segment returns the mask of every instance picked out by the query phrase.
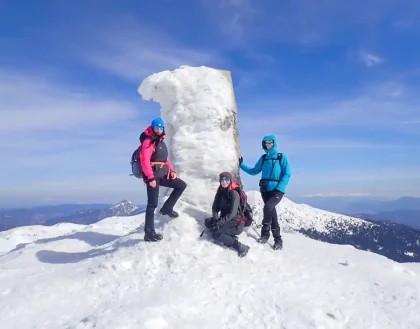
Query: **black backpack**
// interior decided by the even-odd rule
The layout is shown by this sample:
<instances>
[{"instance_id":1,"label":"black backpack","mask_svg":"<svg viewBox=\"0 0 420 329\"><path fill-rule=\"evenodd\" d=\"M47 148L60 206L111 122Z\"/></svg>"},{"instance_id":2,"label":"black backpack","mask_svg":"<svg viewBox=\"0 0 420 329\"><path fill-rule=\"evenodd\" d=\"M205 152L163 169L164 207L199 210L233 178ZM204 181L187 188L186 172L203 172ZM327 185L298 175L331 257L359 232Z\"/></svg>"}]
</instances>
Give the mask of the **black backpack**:
<instances>
[{"instance_id":1,"label":"black backpack","mask_svg":"<svg viewBox=\"0 0 420 329\"><path fill-rule=\"evenodd\" d=\"M238 188L233 189L237 191L240 197L240 207L243 218L245 222L245 227L247 227L251 225L253 221L253 212L251 207L248 203L247 200L247 196L246 194L238 184Z\"/></svg>"},{"instance_id":2,"label":"black backpack","mask_svg":"<svg viewBox=\"0 0 420 329\"><path fill-rule=\"evenodd\" d=\"M132 154L130 162L132 170L132 174L130 174L130 176L134 176L140 179L144 178L143 177L143 173L141 165L140 157L142 144L148 137L145 133L144 131L140 136L139 141L140 139L140 144Z\"/></svg>"}]
</instances>

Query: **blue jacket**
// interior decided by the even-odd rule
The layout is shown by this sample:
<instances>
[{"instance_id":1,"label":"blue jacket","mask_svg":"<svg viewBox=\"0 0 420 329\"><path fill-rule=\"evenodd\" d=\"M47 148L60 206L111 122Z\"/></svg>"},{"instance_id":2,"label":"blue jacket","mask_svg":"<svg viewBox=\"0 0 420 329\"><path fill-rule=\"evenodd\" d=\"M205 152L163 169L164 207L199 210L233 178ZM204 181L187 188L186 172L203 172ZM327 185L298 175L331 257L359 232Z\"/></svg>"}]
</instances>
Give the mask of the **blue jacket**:
<instances>
[{"instance_id":1,"label":"blue jacket","mask_svg":"<svg viewBox=\"0 0 420 329\"><path fill-rule=\"evenodd\" d=\"M240 164L240 168L249 174L254 176L262 172L261 180L267 179L271 179L273 181L267 181L267 190L272 191L276 189L286 194L286 186L288 185L291 173L290 168L286 154L282 154L282 158L280 162L276 160L278 154L277 145L277 141L275 135L268 135L263 138L262 142L262 146L266 154L266 158L263 164L263 157L262 155L256 164L253 168L248 166L243 163ZM265 147L265 140L273 140L274 144L272 149L268 150Z\"/></svg>"}]
</instances>

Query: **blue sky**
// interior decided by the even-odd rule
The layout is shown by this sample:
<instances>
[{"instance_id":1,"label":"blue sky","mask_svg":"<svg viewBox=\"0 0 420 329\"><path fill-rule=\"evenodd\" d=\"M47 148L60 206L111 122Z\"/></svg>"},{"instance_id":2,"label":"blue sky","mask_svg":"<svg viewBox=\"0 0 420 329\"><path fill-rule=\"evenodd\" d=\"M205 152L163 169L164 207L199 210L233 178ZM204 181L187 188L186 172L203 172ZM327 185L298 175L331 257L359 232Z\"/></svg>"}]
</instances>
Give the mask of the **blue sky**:
<instances>
[{"instance_id":1,"label":"blue sky","mask_svg":"<svg viewBox=\"0 0 420 329\"><path fill-rule=\"evenodd\" d=\"M289 197L311 195L368 195L393 198L405 195L420 196L420 20L420 3L414 0L400 1L380 0L360 1L309 0L273 1L226 0L140 1L28 1L0 1L0 144L0 206L70 202L116 202L125 197L141 204L145 199L144 185L129 176L129 157L141 131L158 112L159 105L143 101L136 90L147 74L184 65L204 65L231 70L238 107L242 150L245 161L253 165L261 153L260 140L264 134L275 133L278 137L281 151L289 155L293 176L288 190ZM257 189L257 178L245 177L245 186L249 189Z\"/></svg>"}]
</instances>

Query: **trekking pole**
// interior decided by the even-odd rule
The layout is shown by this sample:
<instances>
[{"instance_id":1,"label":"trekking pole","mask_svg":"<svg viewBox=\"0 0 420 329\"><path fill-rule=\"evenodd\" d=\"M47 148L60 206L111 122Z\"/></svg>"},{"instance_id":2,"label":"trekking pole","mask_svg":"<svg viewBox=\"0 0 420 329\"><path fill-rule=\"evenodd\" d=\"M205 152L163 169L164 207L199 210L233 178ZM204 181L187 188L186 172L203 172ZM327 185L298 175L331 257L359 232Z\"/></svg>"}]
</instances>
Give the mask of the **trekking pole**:
<instances>
[{"instance_id":1,"label":"trekking pole","mask_svg":"<svg viewBox=\"0 0 420 329\"><path fill-rule=\"evenodd\" d=\"M256 226L256 224L254 224L254 221L251 225L254 231L257 235L258 236L260 236L260 234L257 229Z\"/></svg>"},{"instance_id":2,"label":"trekking pole","mask_svg":"<svg viewBox=\"0 0 420 329\"><path fill-rule=\"evenodd\" d=\"M201 238L206 230L208 230L208 228L204 229L200 235L200 239Z\"/></svg>"}]
</instances>

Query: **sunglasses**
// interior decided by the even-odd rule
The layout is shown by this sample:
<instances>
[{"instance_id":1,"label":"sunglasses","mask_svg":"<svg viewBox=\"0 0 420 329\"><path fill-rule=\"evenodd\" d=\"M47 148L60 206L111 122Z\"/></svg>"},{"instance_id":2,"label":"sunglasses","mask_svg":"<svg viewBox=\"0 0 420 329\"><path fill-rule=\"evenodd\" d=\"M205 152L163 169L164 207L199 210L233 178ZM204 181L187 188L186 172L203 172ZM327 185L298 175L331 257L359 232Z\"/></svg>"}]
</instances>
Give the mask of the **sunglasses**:
<instances>
[{"instance_id":1,"label":"sunglasses","mask_svg":"<svg viewBox=\"0 0 420 329\"><path fill-rule=\"evenodd\" d=\"M230 181L230 179L228 178L222 178L221 180L220 178L220 183L226 182L227 183L231 182Z\"/></svg>"},{"instance_id":2,"label":"sunglasses","mask_svg":"<svg viewBox=\"0 0 420 329\"><path fill-rule=\"evenodd\" d=\"M156 130L164 130L164 127L160 126L154 126L153 129Z\"/></svg>"},{"instance_id":3,"label":"sunglasses","mask_svg":"<svg viewBox=\"0 0 420 329\"><path fill-rule=\"evenodd\" d=\"M268 146L273 146L274 144L274 142L265 142L265 145Z\"/></svg>"}]
</instances>

